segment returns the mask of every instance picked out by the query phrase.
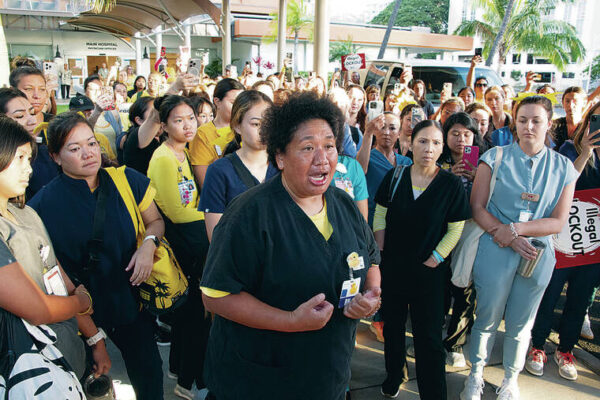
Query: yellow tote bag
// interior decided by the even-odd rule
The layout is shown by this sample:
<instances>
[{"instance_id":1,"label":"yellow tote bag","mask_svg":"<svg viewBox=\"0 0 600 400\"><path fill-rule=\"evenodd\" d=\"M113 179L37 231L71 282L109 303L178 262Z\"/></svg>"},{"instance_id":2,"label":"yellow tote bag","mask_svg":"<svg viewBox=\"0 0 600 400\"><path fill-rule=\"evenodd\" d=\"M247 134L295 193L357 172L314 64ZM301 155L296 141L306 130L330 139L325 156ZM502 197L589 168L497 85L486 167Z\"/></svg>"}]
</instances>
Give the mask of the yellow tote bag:
<instances>
[{"instance_id":1,"label":"yellow tote bag","mask_svg":"<svg viewBox=\"0 0 600 400\"><path fill-rule=\"evenodd\" d=\"M154 265L150 277L138 287L141 304L154 314L158 315L176 308L185 302L188 291L188 282L168 242L163 238L160 245L156 250L154 256ZM113 168L104 168L115 184L127 208L136 232L138 249L145 237L145 228L141 214L125 174L125 167Z\"/></svg>"}]
</instances>

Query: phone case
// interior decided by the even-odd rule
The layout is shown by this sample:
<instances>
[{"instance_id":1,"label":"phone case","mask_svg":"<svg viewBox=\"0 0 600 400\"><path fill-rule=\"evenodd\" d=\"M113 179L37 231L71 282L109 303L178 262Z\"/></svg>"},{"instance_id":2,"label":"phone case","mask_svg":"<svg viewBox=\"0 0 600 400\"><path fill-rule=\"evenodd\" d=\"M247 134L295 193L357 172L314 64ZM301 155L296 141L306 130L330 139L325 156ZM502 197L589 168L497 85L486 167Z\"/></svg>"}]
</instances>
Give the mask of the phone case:
<instances>
[{"instance_id":1,"label":"phone case","mask_svg":"<svg viewBox=\"0 0 600 400\"><path fill-rule=\"evenodd\" d=\"M590 121L589 132L591 134L599 130L600 130L600 117L596 116L597 115L593 115L590 117ZM596 139L600 138L600 132L591 138Z\"/></svg>"},{"instance_id":2,"label":"phone case","mask_svg":"<svg viewBox=\"0 0 600 400\"><path fill-rule=\"evenodd\" d=\"M475 167L477 167L478 163L479 153L479 147L475 146L465 146L463 156L463 161L467 160ZM465 167L465 169L469 170L473 169L465 162L464 161Z\"/></svg>"}]
</instances>

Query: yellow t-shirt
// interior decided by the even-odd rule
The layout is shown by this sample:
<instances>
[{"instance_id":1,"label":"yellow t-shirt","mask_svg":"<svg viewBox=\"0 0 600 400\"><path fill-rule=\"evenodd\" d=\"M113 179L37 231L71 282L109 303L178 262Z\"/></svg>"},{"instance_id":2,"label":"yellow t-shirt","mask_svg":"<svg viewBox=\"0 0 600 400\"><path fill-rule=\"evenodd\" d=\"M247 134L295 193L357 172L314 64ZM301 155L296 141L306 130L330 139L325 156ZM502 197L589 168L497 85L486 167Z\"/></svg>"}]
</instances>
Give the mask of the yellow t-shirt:
<instances>
[{"instance_id":1,"label":"yellow t-shirt","mask_svg":"<svg viewBox=\"0 0 600 400\"><path fill-rule=\"evenodd\" d=\"M145 90L140 93L139 95L139 92L134 94L127 100L129 103L133 103L137 100L142 97L153 97Z\"/></svg>"},{"instance_id":2,"label":"yellow t-shirt","mask_svg":"<svg viewBox=\"0 0 600 400\"><path fill-rule=\"evenodd\" d=\"M113 151L109 141L107 137L103 134L98 132L94 132L95 137L99 144L102 153L106 155L110 160L117 160L117 157Z\"/></svg>"},{"instance_id":3,"label":"yellow t-shirt","mask_svg":"<svg viewBox=\"0 0 600 400\"><path fill-rule=\"evenodd\" d=\"M331 224L328 219L327 212L326 202L324 199L324 205L322 210L318 213L314 215L309 217L326 240L329 240L333 232L333 228ZM230 294L229 292L223 291L218 290L205 287L199 287L205 295L212 298L221 298L226 296Z\"/></svg>"},{"instance_id":4,"label":"yellow t-shirt","mask_svg":"<svg viewBox=\"0 0 600 400\"><path fill-rule=\"evenodd\" d=\"M190 145L190 160L193 165L209 165L218 159L222 157L228 143L234 139L234 134L229 126L223 128L217 129L213 122L209 122L199 127L196 135Z\"/></svg>"},{"instance_id":5,"label":"yellow t-shirt","mask_svg":"<svg viewBox=\"0 0 600 400\"><path fill-rule=\"evenodd\" d=\"M102 134L108 139L109 146L111 149L113 154L117 154L115 143L117 134L121 132L116 132L108 121L106 120L105 115L106 112L112 112L116 118L120 118L118 111L106 111L101 113L94 127L94 132Z\"/></svg>"},{"instance_id":6,"label":"yellow t-shirt","mask_svg":"<svg viewBox=\"0 0 600 400\"><path fill-rule=\"evenodd\" d=\"M166 216L174 223L184 223L196 221L204 219L204 213L197 210L199 200L199 196L193 173L187 160L180 162L170 148L164 143L156 149L150 161L147 174L151 180L151 184L156 190L155 202ZM180 185L183 181L187 182L185 188L189 189L189 198L184 200Z\"/></svg>"}]
</instances>

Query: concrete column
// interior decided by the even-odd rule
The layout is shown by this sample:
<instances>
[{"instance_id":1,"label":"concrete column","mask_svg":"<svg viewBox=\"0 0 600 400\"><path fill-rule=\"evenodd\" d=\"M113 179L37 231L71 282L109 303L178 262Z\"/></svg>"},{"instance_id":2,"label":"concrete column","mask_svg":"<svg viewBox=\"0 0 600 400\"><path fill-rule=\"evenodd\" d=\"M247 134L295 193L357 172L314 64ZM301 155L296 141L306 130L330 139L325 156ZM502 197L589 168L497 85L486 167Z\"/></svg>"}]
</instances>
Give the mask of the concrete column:
<instances>
[{"instance_id":1,"label":"concrete column","mask_svg":"<svg viewBox=\"0 0 600 400\"><path fill-rule=\"evenodd\" d=\"M286 44L287 40L287 7L286 0L279 0L278 32L277 41L277 70L280 72L283 66L283 61L285 57Z\"/></svg>"},{"instance_id":2,"label":"concrete column","mask_svg":"<svg viewBox=\"0 0 600 400\"><path fill-rule=\"evenodd\" d=\"M225 75L225 66L231 63L231 21L230 4L230 0L222 0L222 28L223 32L222 45L222 74Z\"/></svg>"},{"instance_id":3,"label":"concrete column","mask_svg":"<svg viewBox=\"0 0 600 400\"><path fill-rule=\"evenodd\" d=\"M135 35L135 39L136 59L136 75L140 75L141 74L142 66L142 55L143 51L142 49L140 37L140 33L136 31Z\"/></svg>"},{"instance_id":4,"label":"concrete column","mask_svg":"<svg viewBox=\"0 0 600 400\"><path fill-rule=\"evenodd\" d=\"M190 48L191 51L191 25L189 25L189 24L184 26L184 46L186 46Z\"/></svg>"},{"instance_id":5,"label":"concrete column","mask_svg":"<svg viewBox=\"0 0 600 400\"><path fill-rule=\"evenodd\" d=\"M327 80L328 67L329 61L329 15L328 10L329 0L316 0L315 5L314 40L314 55L313 68L317 75L322 77Z\"/></svg>"},{"instance_id":6,"label":"concrete column","mask_svg":"<svg viewBox=\"0 0 600 400\"><path fill-rule=\"evenodd\" d=\"M152 61L156 62L160 58L160 54L162 45L162 31L163 27L164 26L160 25L155 29L159 32L157 32L155 37L156 49L155 59Z\"/></svg>"}]
</instances>

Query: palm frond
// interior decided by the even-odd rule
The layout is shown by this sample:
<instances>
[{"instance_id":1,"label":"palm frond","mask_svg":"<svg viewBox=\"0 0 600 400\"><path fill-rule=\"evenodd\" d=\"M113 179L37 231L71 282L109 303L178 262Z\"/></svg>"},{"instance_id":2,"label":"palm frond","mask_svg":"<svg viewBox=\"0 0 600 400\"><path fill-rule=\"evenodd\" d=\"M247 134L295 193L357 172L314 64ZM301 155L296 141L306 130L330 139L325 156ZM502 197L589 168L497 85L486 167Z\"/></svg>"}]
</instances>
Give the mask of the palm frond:
<instances>
[{"instance_id":1,"label":"palm frond","mask_svg":"<svg viewBox=\"0 0 600 400\"><path fill-rule=\"evenodd\" d=\"M92 7L90 12L97 13L105 13L111 11L114 6L115 6L117 1L115 0L85 0L85 4L88 6Z\"/></svg>"}]
</instances>

